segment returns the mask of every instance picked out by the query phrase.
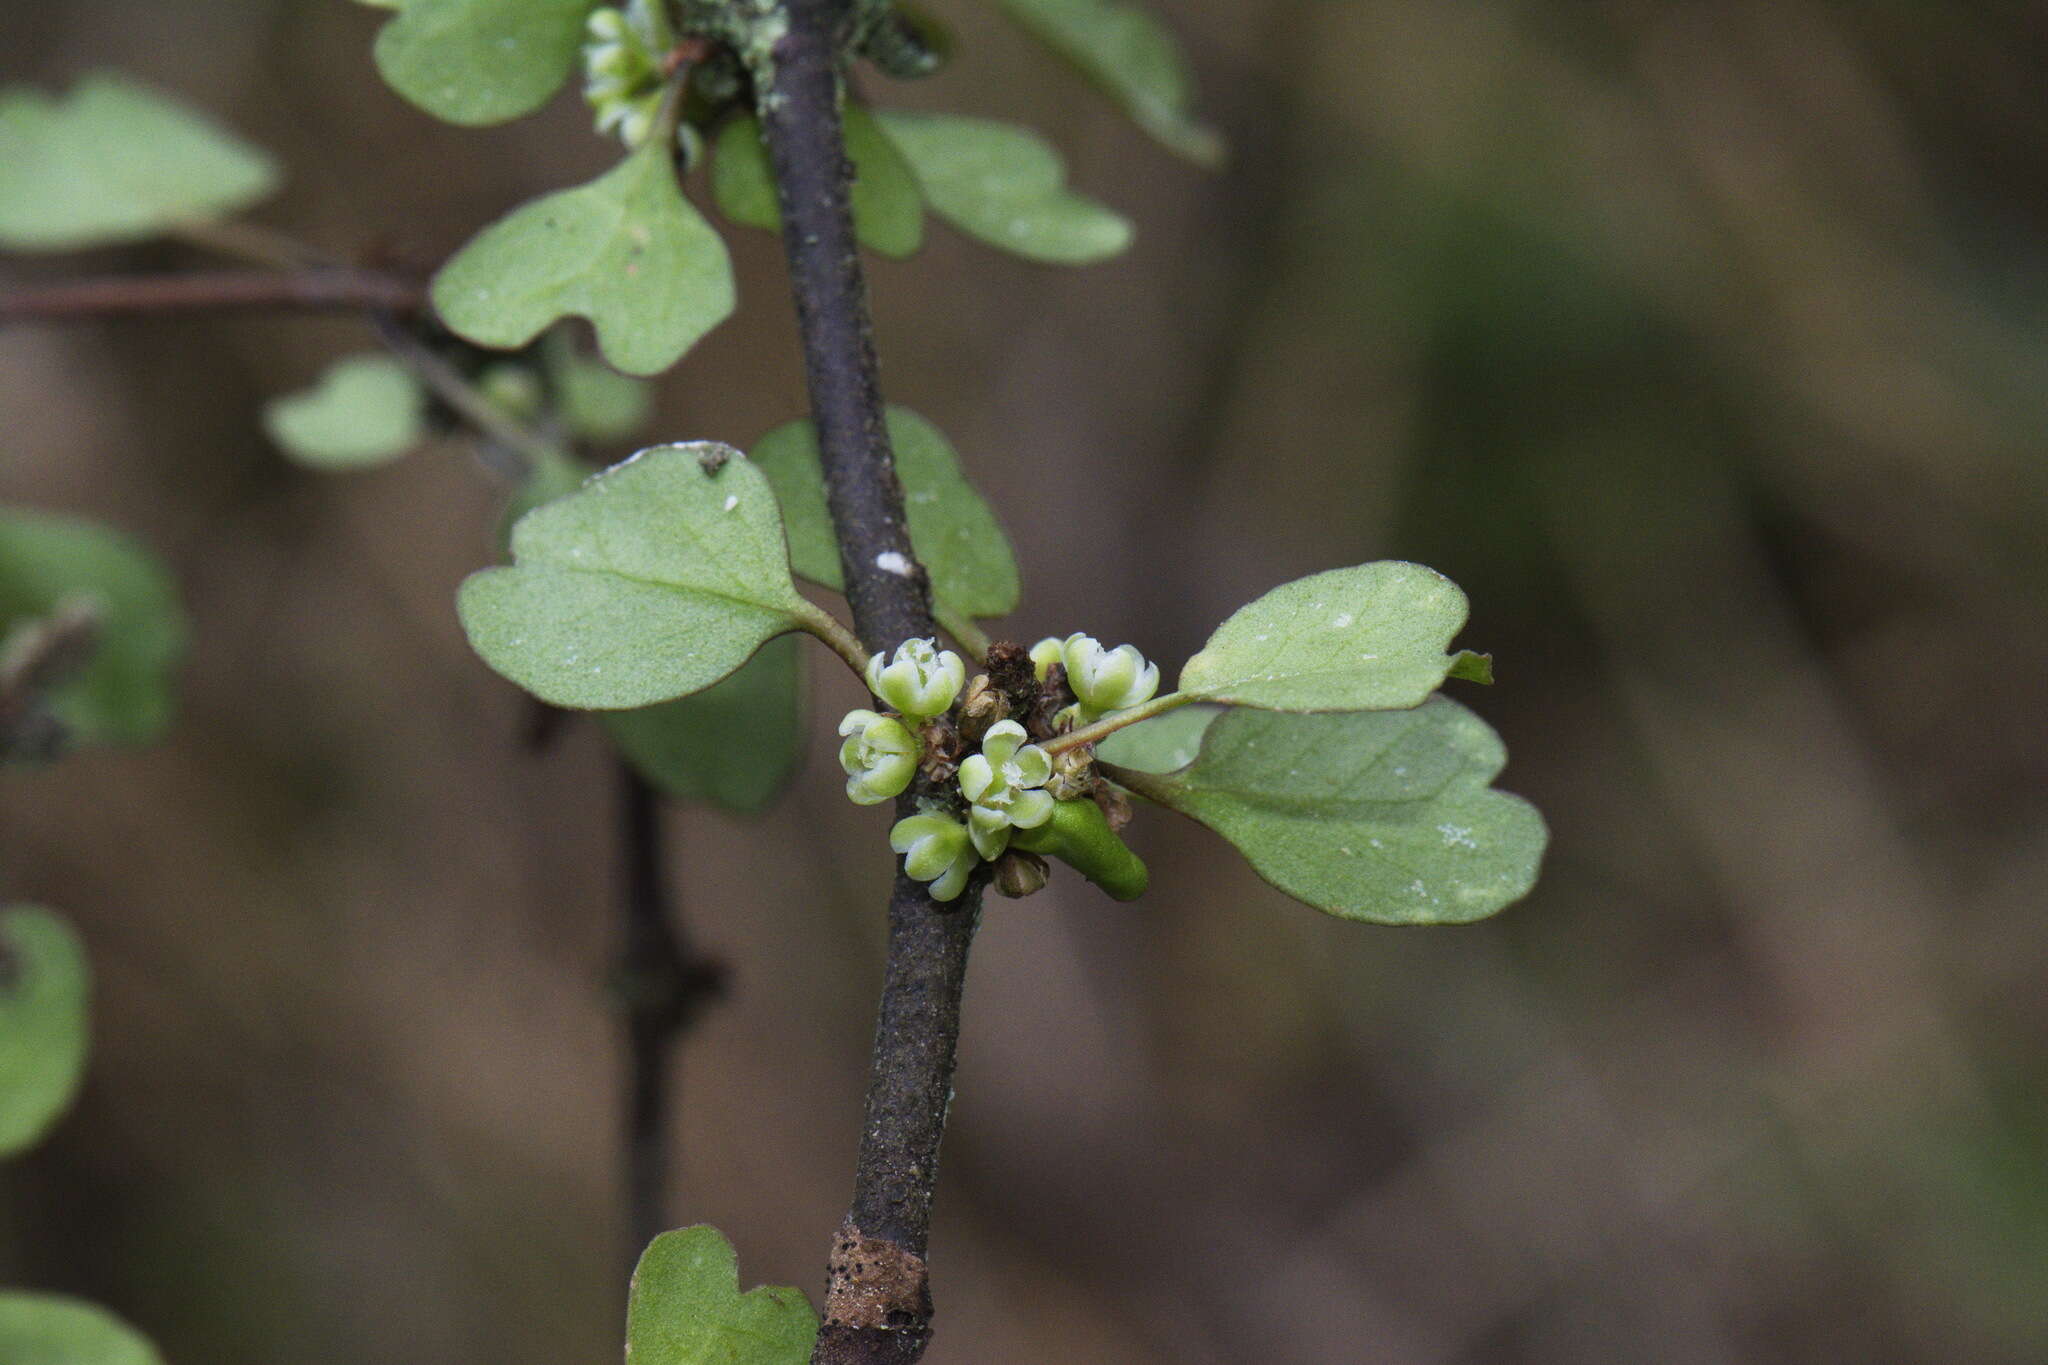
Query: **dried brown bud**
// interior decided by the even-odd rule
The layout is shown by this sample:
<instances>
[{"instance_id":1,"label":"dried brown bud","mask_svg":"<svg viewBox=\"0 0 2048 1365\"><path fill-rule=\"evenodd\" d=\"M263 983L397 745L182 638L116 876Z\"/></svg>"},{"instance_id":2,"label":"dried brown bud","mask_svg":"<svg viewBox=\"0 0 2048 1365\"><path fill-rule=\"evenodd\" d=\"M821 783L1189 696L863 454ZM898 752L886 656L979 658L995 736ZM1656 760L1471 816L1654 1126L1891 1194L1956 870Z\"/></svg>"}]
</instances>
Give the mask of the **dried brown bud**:
<instances>
[{"instance_id":1,"label":"dried brown bud","mask_svg":"<svg viewBox=\"0 0 2048 1365\"><path fill-rule=\"evenodd\" d=\"M1049 879L1049 868L1044 858L1022 850L1012 849L1005 852L996 864L993 885L1000 894L1013 899L1026 897L1043 888Z\"/></svg>"},{"instance_id":2,"label":"dried brown bud","mask_svg":"<svg viewBox=\"0 0 2048 1365\"><path fill-rule=\"evenodd\" d=\"M1088 796L1096 785L1092 765L1092 749L1088 746L1061 751L1053 760L1053 773L1045 787L1057 800L1072 800Z\"/></svg>"},{"instance_id":3,"label":"dried brown bud","mask_svg":"<svg viewBox=\"0 0 2048 1365\"><path fill-rule=\"evenodd\" d=\"M972 679L960 708L962 733L965 740L976 741L993 724L1007 716L1009 709L1007 701L1000 690L995 687L987 675L983 674Z\"/></svg>"},{"instance_id":4,"label":"dried brown bud","mask_svg":"<svg viewBox=\"0 0 2048 1365\"><path fill-rule=\"evenodd\" d=\"M1101 809L1112 832L1119 833L1130 824L1133 817L1133 810L1127 794L1104 781L1097 784L1092 796Z\"/></svg>"}]
</instances>

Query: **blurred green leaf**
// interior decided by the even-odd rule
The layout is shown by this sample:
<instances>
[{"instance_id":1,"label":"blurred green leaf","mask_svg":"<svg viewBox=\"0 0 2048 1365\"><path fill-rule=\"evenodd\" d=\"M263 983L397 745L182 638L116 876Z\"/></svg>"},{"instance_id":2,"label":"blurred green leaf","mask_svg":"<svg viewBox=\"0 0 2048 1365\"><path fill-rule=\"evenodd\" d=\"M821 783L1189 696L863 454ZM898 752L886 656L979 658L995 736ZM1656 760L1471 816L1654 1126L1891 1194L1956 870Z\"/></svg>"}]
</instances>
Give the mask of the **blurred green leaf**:
<instances>
[{"instance_id":1,"label":"blurred green leaf","mask_svg":"<svg viewBox=\"0 0 2048 1365\"><path fill-rule=\"evenodd\" d=\"M729 258L720 237L682 196L667 143L655 139L591 184L536 199L484 230L443 267L432 284L433 304L451 329L478 345L506 349L521 348L557 319L573 315L590 319L605 359L628 374L647 375L666 369L734 309L735 293Z\"/></svg>"},{"instance_id":2,"label":"blurred green leaf","mask_svg":"<svg viewBox=\"0 0 2048 1365\"><path fill-rule=\"evenodd\" d=\"M799 640L783 636L770 641L735 673L700 693L648 707L602 713L598 719L622 753L645 778L672 798L708 802L737 813L754 813L767 806L793 776L803 747Z\"/></svg>"},{"instance_id":3,"label":"blurred green leaf","mask_svg":"<svg viewBox=\"0 0 2048 1365\"><path fill-rule=\"evenodd\" d=\"M1167 773L1187 766L1199 753L1203 735L1222 712L1222 707L1190 704L1114 732L1096 744L1096 754L1102 761L1140 772Z\"/></svg>"},{"instance_id":4,"label":"blurred green leaf","mask_svg":"<svg viewBox=\"0 0 2048 1365\"><path fill-rule=\"evenodd\" d=\"M652 387L645 380L623 375L600 361L579 355L565 329L557 329L548 339L544 358L561 420L572 434L591 441L615 441L631 436L646 424L652 407Z\"/></svg>"},{"instance_id":5,"label":"blurred green leaf","mask_svg":"<svg viewBox=\"0 0 2048 1365\"><path fill-rule=\"evenodd\" d=\"M1414 707L1440 686L1454 662L1445 647L1467 620L1466 596L1446 577L1423 566L1400 561L1383 561L1311 575L1274 589L1230 616L1182 670L1179 689L1208 700L1285 711L1375 710Z\"/></svg>"},{"instance_id":6,"label":"blurred green leaf","mask_svg":"<svg viewBox=\"0 0 2048 1365\"><path fill-rule=\"evenodd\" d=\"M1192 116L1193 86L1184 60L1169 30L1138 6L1109 0L999 0L1001 6L1014 20L1115 99L1138 125L1176 153L1205 166L1219 165L1225 153L1221 137Z\"/></svg>"},{"instance_id":7,"label":"blurred green leaf","mask_svg":"<svg viewBox=\"0 0 2048 1365\"><path fill-rule=\"evenodd\" d=\"M51 709L75 741L136 745L154 740L168 727L174 708L172 671L184 652L188 630L170 578L157 561L125 537L91 523L20 510L0 509L0 635L10 640L0 657L7 657L39 624L62 613L80 611L91 619L94 645L83 665L54 684L46 696Z\"/></svg>"},{"instance_id":8,"label":"blurred green leaf","mask_svg":"<svg viewBox=\"0 0 2048 1365\"><path fill-rule=\"evenodd\" d=\"M1492 685L1495 681L1491 655L1461 649L1452 658L1446 676L1485 685Z\"/></svg>"},{"instance_id":9,"label":"blurred green leaf","mask_svg":"<svg viewBox=\"0 0 2048 1365\"><path fill-rule=\"evenodd\" d=\"M263 422L268 435L296 462L317 470L342 471L370 468L400 457L424 440L426 395L417 379L398 361L381 353L347 357L335 363L311 389L273 399L264 407Z\"/></svg>"},{"instance_id":10,"label":"blurred green leaf","mask_svg":"<svg viewBox=\"0 0 2048 1365\"><path fill-rule=\"evenodd\" d=\"M845 115L845 139L855 175L850 197L857 239L874 250L898 259L912 255L923 242L923 201L915 175L901 153L865 109L848 104ZM712 194L722 214L742 225L780 232L781 221L772 176L758 121L750 115L733 118L719 130L711 172Z\"/></svg>"},{"instance_id":11,"label":"blurred green leaf","mask_svg":"<svg viewBox=\"0 0 2048 1365\"><path fill-rule=\"evenodd\" d=\"M67 922L50 911L29 905L0 908L0 1157L11 1156L37 1141L69 1104L82 1078L88 1042L88 972L83 946ZM17 1360L0 1348L0 1362ZM0 1327L0 1347L6 1343L5 1329Z\"/></svg>"},{"instance_id":12,"label":"blurred green leaf","mask_svg":"<svg viewBox=\"0 0 2048 1365\"><path fill-rule=\"evenodd\" d=\"M583 23L595 0L402 0L395 18L379 32L373 49L377 67L389 86L415 105L445 122L474 127L508 121L539 109L567 79L583 42Z\"/></svg>"},{"instance_id":13,"label":"blurred green leaf","mask_svg":"<svg viewBox=\"0 0 2048 1365\"><path fill-rule=\"evenodd\" d=\"M513 566L481 570L462 584L458 607L471 644L491 667L545 701L576 709L625 709L650 705L702 690L734 671L771 637L798 628L818 612L794 591L780 517L767 479L743 456L717 443L700 442L647 449L519 520L512 537Z\"/></svg>"},{"instance_id":14,"label":"blurred green leaf","mask_svg":"<svg viewBox=\"0 0 2048 1365\"><path fill-rule=\"evenodd\" d=\"M883 130L910 164L932 210L972 237L1027 259L1056 264L1086 264L1112 257L1127 249L1134 235L1130 222L1101 204L1065 190L1065 168L1058 154L1038 136L1013 125L972 118L928 114L886 113L878 116Z\"/></svg>"},{"instance_id":15,"label":"blurred green leaf","mask_svg":"<svg viewBox=\"0 0 2048 1365\"><path fill-rule=\"evenodd\" d=\"M934 595L944 604L965 615L996 618L1015 610L1020 594L1019 575L1010 544L993 511L961 471L958 457L941 432L906 407L890 406L886 418L914 549L929 574ZM799 576L835 591L843 591L843 572L826 500L820 460L811 423L800 420L775 429L757 441L753 457L775 489L787 526L792 568Z\"/></svg>"},{"instance_id":16,"label":"blurred green leaf","mask_svg":"<svg viewBox=\"0 0 2048 1365\"><path fill-rule=\"evenodd\" d=\"M1459 704L1438 696L1411 710L1307 715L1232 709L1206 729L1199 758L1185 769L1165 775L1110 769L1112 780L1204 824L1238 847L1262 878L1300 900L1340 917L1389 924L1458 923L1488 916L1527 893L1534 881L1548 836L1541 817L1527 801L1487 787L1505 764L1506 752L1491 728Z\"/></svg>"},{"instance_id":17,"label":"blurred green leaf","mask_svg":"<svg viewBox=\"0 0 2048 1365\"><path fill-rule=\"evenodd\" d=\"M152 1344L112 1314L92 1304L56 1294L20 1291L0 1291L0 1360L9 1365L162 1365L162 1358Z\"/></svg>"},{"instance_id":18,"label":"blurred green leaf","mask_svg":"<svg viewBox=\"0 0 2048 1365\"><path fill-rule=\"evenodd\" d=\"M631 1365L801 1365L808 1360L818 1331L817 1317L800 1289L762 1286L740 1294L736 1256L730 1244L715 1228L701 1225L660 1234L643 1252L631 1282L626 1349Z\"/></svg>"},{"instance_id":19,"label":"blurred green leaf","mask_svg":"<svg viewBox=\"0 0 2048 1365\"><path fill-rule=\"evenodd\" d=\"M68 96L57 99L24 87L0 91L0 247L25 251L73 249L151 237L187 223L211 220L246 208L275 190L277 167L266 154L235 139L198 114L156 92L112 74L96 74L79 80Z\"/></svg>"}]
</instances>

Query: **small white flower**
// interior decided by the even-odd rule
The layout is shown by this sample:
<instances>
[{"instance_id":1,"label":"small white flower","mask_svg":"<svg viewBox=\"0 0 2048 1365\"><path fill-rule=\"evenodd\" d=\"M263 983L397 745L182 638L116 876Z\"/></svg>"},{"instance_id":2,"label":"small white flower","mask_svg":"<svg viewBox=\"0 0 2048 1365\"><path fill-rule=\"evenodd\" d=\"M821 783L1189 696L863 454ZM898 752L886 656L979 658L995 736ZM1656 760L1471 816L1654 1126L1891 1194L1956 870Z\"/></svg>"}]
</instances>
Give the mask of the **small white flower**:
<instances>
[{"instance_id":1,"label":"small white flower","mask_svg":"<svg viewBox=\"0 0 2048 1365\"><path fill-rule=\"evenodd\" d=\"M865 677L872 692L904 715L926 720L948 711L966 680L965 662L957 653L939 649L932 638L914 638L899 645L892 660L879 653L870 658Z\"/></svg>"},{"instance_id":2,"label":"small white flower","mask_svg":"<svg viewBox=\"0 0 2048 1365\"><path fill-rule=\"evenodd\" d=\"M988 728L981 752L962 761L958 774L960 789L971 803L967 825L975 847L982 857L992 860L1004 851L1012 828L1027 829L1041 825L1053 815L1054 797L1042 789L1054 772L1050 757L1038 746L1026 743L1027 733L1019 723L1006 720Z\"/></svg>"},{"instance_id":3,"label":"small white flower","mask_svg":"<svg viewBox=\"0 0 2048 1365\"><path fill-rule=\"evenodd\" d=\"M915 774L921 750L920 739L899 721L862 708L849 712L839 725L839 733L846 738L840 749L840 761L848 776L845 790L850 800L861 805L878 804L894 797L907 788Z\"/></svg>"},{"instance_id":4,"label":"small white flower","mask_svg":"<svg viewBox=\"0 0 2048 1365\"><path fill-rule=\"evenodd\" d=\"M1061 650L1068 681L1083 709L1085 719L1093 719L1107 713L1136 706L1152 698L1159 686L1159 671L1133 645L1123 644L1110 651L1092 637L1077 632L1066 639Z\"/></svg>"},{"instance_id":5,"label":"small white flower","mask_svg":"<svg viewBox=\"0 0 2048 1365\"><path fill-rule=\"evenodd\" d=\"M913 879L931 883L930 894L936 901L950 901L959 895L978 860L966 828L950 816L928 811L899 820L890 831L891 848L904 855L904 872Z\"/></svg>"},{"instance_id":6,"label":"small white flower","mask_svg":"<svg viewBox=\"0 0 2048 1365\"><path fill-rule=\"evenodd\" d=\"M1028 654L1033 663L1036 678L1042 683L1046 678L1053 663L1063 663L1064 642L1059 637L1046 637L1033 645Z\"/></svg>"}]
</instances>

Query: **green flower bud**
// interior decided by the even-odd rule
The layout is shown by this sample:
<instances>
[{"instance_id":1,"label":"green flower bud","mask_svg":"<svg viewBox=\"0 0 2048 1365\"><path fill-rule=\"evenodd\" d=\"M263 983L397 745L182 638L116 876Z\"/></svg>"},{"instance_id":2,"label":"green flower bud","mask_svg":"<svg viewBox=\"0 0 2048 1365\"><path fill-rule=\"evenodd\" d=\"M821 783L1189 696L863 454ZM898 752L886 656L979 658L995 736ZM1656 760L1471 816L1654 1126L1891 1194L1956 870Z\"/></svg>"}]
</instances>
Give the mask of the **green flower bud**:
<instances>
[{"instance_id":1,"label":"green flower bud","mask_svg":"<svg viewBox=\"0 0 2048 1365\"><path fill-rule=\"evenodd\" d=\"M995 859L1008 843L1012 828L1033 828L1052 817L1055 799L1042 789L1053 773L1052 761L1042 748L1026 743L1027 733L1018 722L1006 720L991 726L984 737L982 752L962 761L958 774L960 789L971 803L967 825L976 849L986 859Z\"/></svg>"},{"instance_id":2,"label":"green flower bud","mask_svg":"<svg viewBox=\"0 0 2048 1365\"><path fill-rule=\"evenodd\" d=\"M888 801L907 788L915 774L922 747L917 736L899 721L862 708L849 712L839 725L839 733L846 738L840 749L839 759L848 776L846 786L847 797L856 804L867 805Z\"/></svg>"},{"instance_id":3,"label":"green flower bud","mask_svg":"<svg viewBox=\"0 0 2048 1365\"><path fill-rule=\"evenodd\" d=\"M953 818L931 810L899 820L890 831L891 848L904 855L904 872L915 880L933 883L929 890L934 901L949 901L959 896L978 860L966 828Z\"/></svg>"},{"instance_id":4,"label":"green flower bud","mask_svg":"<svg viewBox=\"0 0 2048 1365\"><path fill-rule=\"evenodd\" d=\"M1126 643L1108 651L1093 637L1076 633L1065 640L1062 653L1069 683L1089 719L1137 705L1152 698L1159 684L1158 666L1148 663L1135 647Z\"/></svg>"},{"instance_id":5,"label":"green flower bud","mask_svg":"<svg viewBox=\"0 0 2048 1365\"><path fill-rule=\"evenodd\" d=\"M676 40L658 0L629 0L623 8L598 8L586 20L587 39L582 54L585 78L584 95L595 114L595 127L602 134L616 134L629 146L637 146L649 135L659 110L665 77L662 63Z\"/></svg>"},{"instance_id":6,"label":"green flower bud","mask_svg":"<svg viewBox=\"0 0 2048 1365\"><path fill-rule=\"evenodd\" d=\"M1114 898L1125 901L1136 899L1146 889L1150 877L1145 865L1111 828L1101 809L1092 799L1059 801L1050 818L1041 825L1015 834L1016 848L1062 859Z\"/></svg>"},{"instance_id":7,"label":"green flower bud","mask_svg":"<svg viewBox=\"0 0 2048 1365\"><path fill-rule=\"evenodd\" d=\"M966 681L965 661L955 652L938 649L934 639L916 637L899 645L892 660L878 653L870 659L865 676L871 691L902 714L924 720L947 712Z\"/></svg>"},{"instance_id":8,"label":"green flower bud","mask_svg":"<svg viewBox=\"0 0 2048 1365\"><path fill-rule=\"evenodd\" d=\"M1063 663L1064 642L1057 637L1047 637L1034 644L1029 651L1029 656L1033 663L1035 676L1040 683L1045 680L1053 663Z\"/></svg>"}]
</instances>

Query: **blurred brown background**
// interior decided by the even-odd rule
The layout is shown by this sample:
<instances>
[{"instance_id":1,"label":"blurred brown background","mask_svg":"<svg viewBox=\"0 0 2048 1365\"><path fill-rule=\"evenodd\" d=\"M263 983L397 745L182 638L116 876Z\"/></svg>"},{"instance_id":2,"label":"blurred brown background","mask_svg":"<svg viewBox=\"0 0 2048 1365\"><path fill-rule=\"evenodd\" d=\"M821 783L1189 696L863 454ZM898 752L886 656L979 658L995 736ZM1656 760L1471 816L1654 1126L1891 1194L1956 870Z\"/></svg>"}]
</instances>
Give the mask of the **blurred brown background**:
<instances>
[{"instance_id":1,"label":"blurred brown background","mask_svg":"<svg viewBox=\"0 0 2048 1365\"><path fill-rule=\"evenodd\" d=\"M1156 889L1124 908L1065 875L1036 900L992 903L980 944L937 1226L935 1362L1589 1363L2048 1361L2048 742L2042 622L2048 587L2048 19L2022 4L1210 0L1167 5L1237 157L1214 177L1174 162L981 4L950 0L960 52L939 78L871 95L1030 122L1065 149L1077 184L1136 218L1140 244L1114 265L1072 272L1019 264L934 226L922 257L873 267L887 389L946 429L1010 525L1027 578L1016 638L1079 627L1178 662L1230 608L1289 576L1382 556L1425 560L1465 586L1501 685L1461 691L1509 741L1508 785L1547 811L1555 843L1536 896L1483 926L1406 932L1332 922L1268 890L1217 840L1156 812L1135 833ZM170 743L0 783L0 883L77 915L99 968L96 1057L83 1102L43 1150L0 1174L0 1279L97 1297L154 1333L175 1365L559 1364L617 1359L623 1298L615 1136L619 1065L602 985L612 934L612 782L595 735L521 753L522 701L465 650L451 590L490 554L500 494L452 444L362 478L300 473L265 445L256 408L369 337L349 319L125 322L0 334L0 498L112 520L170 558L198 623L182 721ZM880 946L883 817L845 804L825 740L856 688L819 667L810 779L759 823L679 813L674 863L693 930L736 976L679 1061L678 1219L717 1223L739 1246L744 1278L817 1290L849 1184ZM390 95L367 61L378 13L337 0L0 6L0 76L53 84L112 65L188 97L283 158L291 184L258 218L343 252L396 244L437 260L490 216L607 164L575 99L496 131L444 128ZM773 239L733 229L743 309L662 385L659 435L748 441L802 409L792 325ZM192 262L158 247L0 265L11 282Z\"/></svg>"}]
</instances>

